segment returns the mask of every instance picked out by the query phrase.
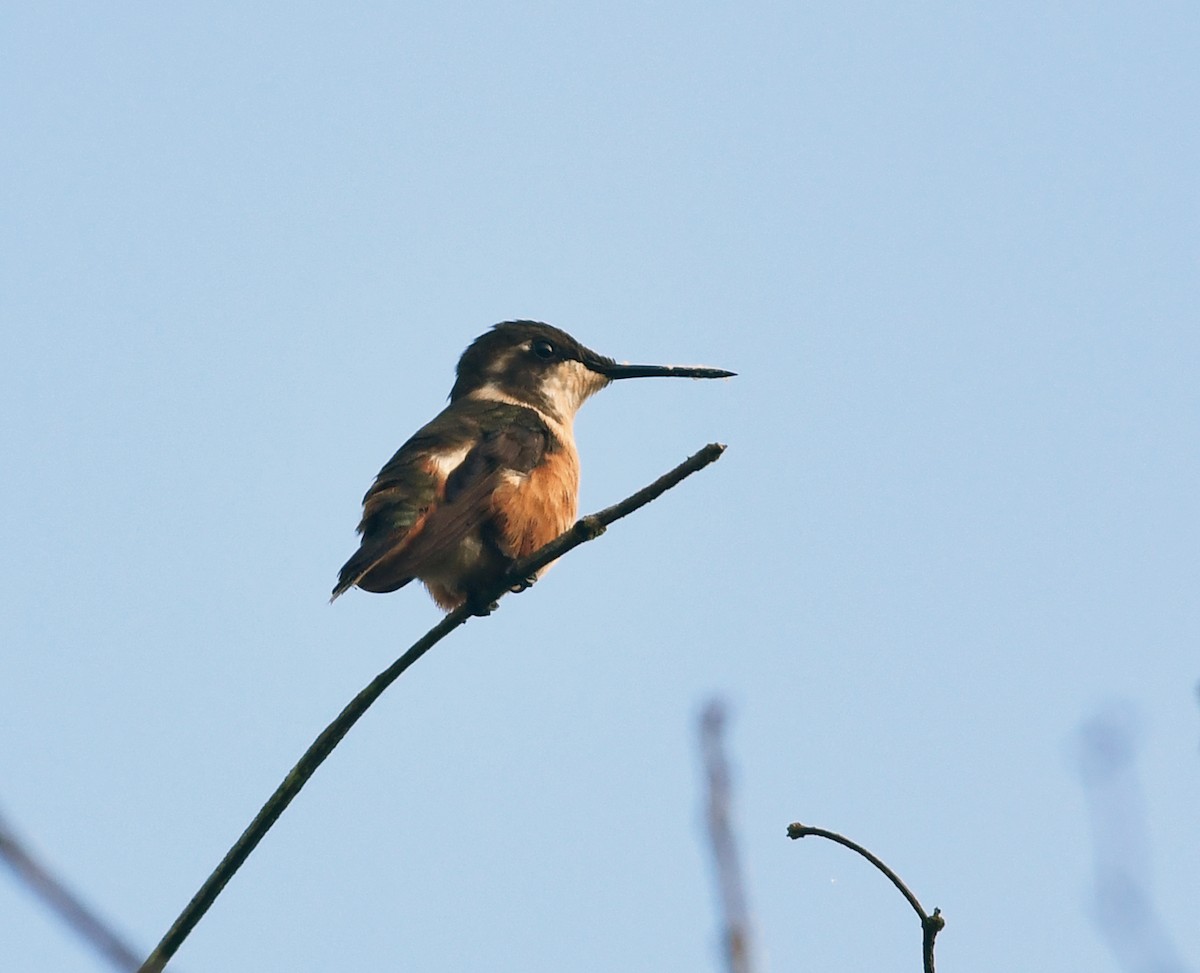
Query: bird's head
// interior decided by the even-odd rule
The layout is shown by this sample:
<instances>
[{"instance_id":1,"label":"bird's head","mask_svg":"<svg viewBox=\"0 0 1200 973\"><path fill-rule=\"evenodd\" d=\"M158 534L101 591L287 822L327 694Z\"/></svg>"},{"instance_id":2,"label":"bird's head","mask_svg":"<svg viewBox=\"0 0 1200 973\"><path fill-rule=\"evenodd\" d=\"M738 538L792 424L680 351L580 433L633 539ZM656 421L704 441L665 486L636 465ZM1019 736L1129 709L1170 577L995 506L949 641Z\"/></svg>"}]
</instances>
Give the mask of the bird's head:
<instances>
[{"instance_id":1,"label":"bird's head","mask_svg":"<svg viewBox=\"0 0 1200 973\"><path fill-rule=\"evenodd\" d=\"M450 395L451 401L471 396L512 401L535 408L560 422L570 423L578 409L587 398L615 380L639 377L677 377L710 378L728 377L735 374L725 370L694 366L623 365L586 347L564 331L544 323L532 321L511 321L498 324L475 340L462 355L457 368L457 379Z\"/></svg>"}]
</instances>

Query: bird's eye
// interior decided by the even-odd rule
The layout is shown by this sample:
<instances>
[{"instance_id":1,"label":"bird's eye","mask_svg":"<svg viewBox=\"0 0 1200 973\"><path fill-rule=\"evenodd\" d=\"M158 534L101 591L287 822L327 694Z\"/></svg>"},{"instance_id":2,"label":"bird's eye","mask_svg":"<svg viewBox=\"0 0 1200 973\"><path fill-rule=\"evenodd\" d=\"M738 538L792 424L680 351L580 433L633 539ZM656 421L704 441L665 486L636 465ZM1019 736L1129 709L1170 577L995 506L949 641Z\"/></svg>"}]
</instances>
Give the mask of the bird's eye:
<instances>
[{"instance_id":1,"label":"bird's eye","mask_svg":"<svg viewBox=\"0 0 1200 973\"><path fill-rule=\"evenodd\" d=\"M549 341L543 340L538 340L533 342L531 347L534 354L538 357L544 360L548 360L554 356L555 352L555 348Z\"/></svg>"}]
</instances>

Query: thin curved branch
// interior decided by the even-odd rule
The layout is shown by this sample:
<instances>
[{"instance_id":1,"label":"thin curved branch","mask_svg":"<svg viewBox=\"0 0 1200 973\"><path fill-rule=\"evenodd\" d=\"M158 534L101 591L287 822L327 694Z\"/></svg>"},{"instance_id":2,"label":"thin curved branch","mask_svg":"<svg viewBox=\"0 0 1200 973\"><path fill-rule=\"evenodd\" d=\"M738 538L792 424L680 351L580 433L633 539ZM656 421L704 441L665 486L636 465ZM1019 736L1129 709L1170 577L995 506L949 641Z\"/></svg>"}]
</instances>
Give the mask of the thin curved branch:
<instances>
[{"instance_id":1,"label":"thin curved branch","mask_svg":"<svg viewBox=\"0 0 1200 973\"><path fill-rule=\"evenodd\" d=\"M925 973L935 973L934 962L934 943L937 935L946 924L939 909L935 908L931 914L926 913L917 898L893 870L869 850L841 834L820 828L808 826L796 822L787 826L788 838L797 839L808 836L821 837L839 844L857 853L868 861L887 877L902 894L917 914L921 922L923 934L923 960Z\"/></svg>"},{"instance_id":2,"label":"thin curved branch","mask_svg":"<svg viewBox=\"0 0 1200 973\"><path fill-rule=\"evenodd\" d=\"M224 888L311 776L368 708L405 671L438 642L472 617L472 608L466 604L447 615L391 665L370 682L319 735L255 817L139 969L138 973L160 973ZM511 587L578 546L599 536L610 524L644 506L692 474L718 460L725 448L724 444L709 444L671 471L619 503L580 519L572 528L525 559L513 564L502 586L488 600L499 600Z\"/></svg>"}]
</instances>

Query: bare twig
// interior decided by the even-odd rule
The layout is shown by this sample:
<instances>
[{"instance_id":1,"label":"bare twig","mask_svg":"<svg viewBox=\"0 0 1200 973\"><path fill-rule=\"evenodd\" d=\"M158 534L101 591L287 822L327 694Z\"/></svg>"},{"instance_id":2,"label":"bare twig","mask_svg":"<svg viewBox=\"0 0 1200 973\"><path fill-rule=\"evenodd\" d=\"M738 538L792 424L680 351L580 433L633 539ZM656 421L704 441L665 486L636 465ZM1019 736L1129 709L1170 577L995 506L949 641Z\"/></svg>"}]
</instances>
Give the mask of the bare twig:
<instances>
[{"instance_id":1,"label":"bare twig","mask_svg":"<svg viewBox=\"0 0 1200 973\"><path fill-rule=\"evenodd\" d=\"M724 750L723 734L726 717L725 707L720 700L713 700L703 710L700 721L701 743L708 783L707 820L715 866L716 878L722 908L725 957L728 973L751 973L753 967L750 947L751 929L735 839L731 826L731 787L729 767Z\"/></svg>"},{"instance_id":2,"label":"bare twig","mask_svg":"<svg viewBox=\"0 0 1200 973\"><path fill-rule=\"evenodd\" d=\"M821 837L837 843L854 851L866 859L887 877L903 895L920 918L923 934L923 961L925 973L935 973L934 960L934 940L946 923L936 907L931 914L927 914L915 896L893 870L866 848L838 833L819 828L807 826L797 822L789 825L787 829L788 837L794 839L810 836Z\"/></svg>"},{"instance_id":3,"label":"bare twig","mask_svg":"<svg viewBox=\"0 0 1200 973\"><path fill-rule=\"evenodd\" d=\"M320 734L202 886L137 973L160 973L235 873L324 760L377 698L406 670L439 641L472 617L472 608L466 604L446 616L390 666L373 679ZM619 503L580 519L569 531L512 567L503 585L488 600L499 600L512 586L578 546L599 536L608 525L646 505L693 473L716 461L726 448L720 444L709 444L667 474Z\"/></svg>"},{"instance_id":4,"label":"bare twig","mask_svg":"<svg viewBox=\"0 0 1200 973\"><path fill-rule=\"evenodd\" d=\"M37 860L4 819L0 816L0 857L12 870L19 880L75 933L86 942L115 969L128 972L137 970L140 956L90 908L44 865Z\"/></svg>"}]
</instances>

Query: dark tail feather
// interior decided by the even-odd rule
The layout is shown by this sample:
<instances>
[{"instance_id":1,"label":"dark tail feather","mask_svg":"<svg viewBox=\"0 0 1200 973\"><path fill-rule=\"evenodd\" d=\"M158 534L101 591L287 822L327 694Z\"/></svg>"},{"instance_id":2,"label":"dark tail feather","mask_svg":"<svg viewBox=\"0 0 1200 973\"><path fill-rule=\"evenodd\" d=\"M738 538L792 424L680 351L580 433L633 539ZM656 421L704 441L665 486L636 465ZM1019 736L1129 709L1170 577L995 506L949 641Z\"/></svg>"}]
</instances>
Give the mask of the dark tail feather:
<instances>
[{"instance_id":1,"label":"dark tail feather","mask_svg":"<svg viewBox=\"0 0 1200 973\"><path fill-rule=\"evenodd\" d=\"M339 574L339 580L333 589L330 599L330 604L352 587L354 586L355 580L352 578L344 578Z\"/></svg>"},{"instance_id":2,"label":"dark tail feather","mask_svg":"<svg viewBox=\"0 0 1200 973\"><path fill-rule=\"evenodd\" d=\"M330 599L330 604L334 601L348 590L355 585L357 579L352 575L348 575L345 566L339 573L338 582L333 589Z\"/></svg>"},{"instance_id":3,"label":"dark tail feather","mask_svg":"<svg viewBox=\"0 0 1200 973\"><path fill-rule=\"evenodd\" d=\"M379 577L365 584L364 580L387 560L392 551L386 547L381 553L376 545L369 549L364 546L357 551L340 570L337 583L333 589L330 600L331 603L348 590L357 585L368 591L379 593L394 591L404 586L412 580L412 576L394 570L398 565L393 564L392 572L382 571Z\"/></svg>"}]
</instances>

